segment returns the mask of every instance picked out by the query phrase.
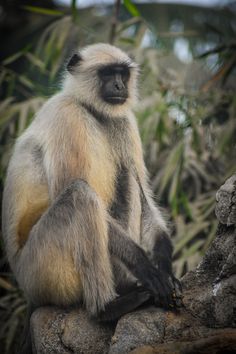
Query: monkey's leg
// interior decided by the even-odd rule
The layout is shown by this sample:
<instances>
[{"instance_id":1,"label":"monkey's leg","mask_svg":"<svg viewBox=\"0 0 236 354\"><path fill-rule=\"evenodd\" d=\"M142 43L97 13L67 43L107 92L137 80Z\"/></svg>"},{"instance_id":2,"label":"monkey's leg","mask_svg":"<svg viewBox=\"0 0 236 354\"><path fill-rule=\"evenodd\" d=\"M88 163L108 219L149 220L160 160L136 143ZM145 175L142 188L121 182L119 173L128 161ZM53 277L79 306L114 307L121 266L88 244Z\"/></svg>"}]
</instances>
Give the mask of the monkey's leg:
<instances>
[{"instance_id":1,"label":"monkey's leg","mask_svg":"<svg viewBox=\"0 0 236 354\"><path fill-rule=\"evenodd\" d=\"M133 240L126 236L125 230L110 217L109 224L109 248L115 262L115 273L117 285L117 289L118 297L107 304L104 311L102 311L98 314L98 318L102 321L112 321L117 319L127 313L131 312L147 302L167 308L174 307L175 300L172 295L173 295L174 285L166 273L166 279L163 280L163 272L158 270L152 263L143 249L138 246ZM128 274L131 272L134 276L133 279L129 279L129 276L124 270L125 266ZM115 261L118 259L120 263ZM138 283L142 283L141 287Z\"/></svg>"},{"instance_id":2,"label":"monkey's leg","mask_svg":"<svg viewBox=\"0 0 236 354\"><path fill-rule=\"evenodd\" d=\"M182 287L180 281L173 275L172 266L172 256L173 248L169 238L167 234L163 231L159 231L156 235L153 249L149 251L152 263L157 267L163 275L163 277L169 278L173 285L173 289L174 307L182 307Z\"/></svg>"},{"instance_id":3,"label":"monkey's leg","mask_svg":"<svg viewBox=\"0 0 236 354\"><path fill-rule=\"evenodd\" d=\"M98 311L103 309L106 303L112 300L115 296L112 271L108 249L108 241L106 215L102 204L86 182L79 180L73 183L61 193L54 203L41 217L32 229L26 243L17 255L18 263L16 268L18 281L34 304L74 305L82 298L89 313L95 315Z\"/></svg>"}]
</instances>

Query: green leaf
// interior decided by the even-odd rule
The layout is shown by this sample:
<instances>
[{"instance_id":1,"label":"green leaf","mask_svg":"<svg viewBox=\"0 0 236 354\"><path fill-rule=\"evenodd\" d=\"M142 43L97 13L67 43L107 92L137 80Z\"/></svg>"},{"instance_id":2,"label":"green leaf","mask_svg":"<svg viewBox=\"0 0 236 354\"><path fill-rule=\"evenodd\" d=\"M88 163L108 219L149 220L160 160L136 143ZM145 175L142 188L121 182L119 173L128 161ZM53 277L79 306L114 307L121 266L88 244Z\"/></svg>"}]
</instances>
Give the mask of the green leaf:
<instances>
[{"instance_id":1,"label":"green leaf","mask_svg":"<svg viewBox=\"0 0 236 354\"><path fill-rule=\"evenodd\" d=\"M17 52L3 60L2 64L4 65L8 65L20 58L22 56L29 51L29 50L31 46L32 45L26 45L23 49Z\"/></svg>"},{"instance_id":2,"label":"green leaf","mask_svg":"<svg viewBox=\"0 0 236 354\"><path fill-rule=\"evenodd\" d=\"M10 97L6 98L7 99L1 101L0 104L0 113L2 117L3 112L11 105L13 101L13 97ZM1 123L1 118L0 121Z\"/></svg>"},{"instance_id":3,"label":"green leaf","mask_svg":"<svg viewBox=\"0 0 236 354\"><path fill-rule=\"evenodd\" d=\"M197 253L197 251L199 251L203 245L205 241L206 240L200 239L202 240L198 240L192 244L189 248L185 249L181 258L185 260L192 256L193 255Z\"/></svg>"},{"instance_id":4,"label":"green leaf","mask_svg":"<svg viewBox=\"0 0 236 354\"><path fill-rule=\"evenodd\" d=\"M184 191L181 191L181 197L180 202L185 211L186 215L192 220L193 220L193 217L191 209L189 204L188 197Z\"/></svg>"},{"instance_id":5,"label":"green leaf","mask_svg":"<svg viewBox=\"0 0 236 354\"><path fill-rule=\"evenodd\" d=\"M71 6L72 10L76 9L76 6L77 0L71 0Z\"/></svg>"},{"instance_id":6,"label":"green leaf","mask_svg":"<svg viewBox=\"0 0 236 354\"><path fill-rule=\"evenodd\" d=\"M23 54L21 50L20 52L15 53L7 58L1 63L4 65L8 65L15 61L23 55L24 53Z\"/></svg>"},{"instance_id":7,"label":"green leaf","mask_svg":"<svg viewBox=\"0 0 236 354\"><path fill-rule=\"evenodd\" d=\"M10 353L10 350L13 342L16 335L17 329L19 323L19 319L17 317L10 319L10 324L6 339L6 345L5 352L6 354Z\"/></svg>"},{"instance_id":8,"label":"green leaf","mask_svg":"<svg viewBox=\"0 0 236 354\"><path fill-rule=\"evenodd\" d=\"M8 291L14 291L16 288L7 280L1 277L0 278L0 287Z\"/></svg>"},{"instance_id":9,"label":"green leaf","mask_svg":"<svg viewBox=\"0 0 236 354\"><path fill-rule=\"evenodd\" d=\"M129 0L124 0L124 5L125 7L132 16L136 17L140 17L141 15L139 11L136 6L137 5L135 5Z\"/></svg>"},{"instance_id":10,"label":"green leaf","mask_svg":"<svg viewBox=\"0 0 236 354\"><path fill-rule=\"evenodd\" d=\"M175 216L177 212L178 214L178 191L180 186L179 185L180 169L178 165L172 177L171 185L170 185L168 198L172 206L174 214Z\"/></svg>"},{"instance_id":11,"label":"green leaf","mask_svg":"<svg viewBox=\"0 0 236 354\"><path fill-rule=\"evenodd\" d=\"M193 223L189 224L189 229L186 235L184 235L176 245L175 250L175 254L176 254L183 249L184 245L185 247L189 241L193 240L195 236L205 229L206 230L209 226L210 222L204 222L200 223Z\"/></svg>"},{"instance_id":12,"label":"green leaf","mask_svg":"<svg viewBox=\"0 0 236 354\"><path fill-rule=\"evenodd\" d=\"M31 89L34 89L34 85L32 81L25 76L24 75L20 75L18 78L21 83L27 87Z\"/></svg>"},{"instance_id":13,"label":"green leaf","mask_svg":"<svg viewBox=\"0 0 236 354\"><path fill-rule=\"evenodd\" d=\"M122 37L118 40L121 42L129 44L134 44L135 42L135 40L133 38L129 37Z\"/></svg>"},{"instance_id":14,"label":"green leaf","mask_svg":"<svg viewBox=\"0 0 236 354\"><path fill-rule=\"evenodd\" d=\"M22 8L26 10L31 12L45 15L54 16L62 16L63 14L64 13L58 10L56 10L44 8L33 6L22 6Z\"/></svg>"},{"instance_id":15,"label":"green leaf","mask_svg":"<svg viewBox=\"0 0 236 354\"><path fill-rule=\"evenodd\" d=\"M172 178L175 172L178 167L182 168L184 155L184 141L180 141L172 150L169 155L168 159L167 159L165 167L163 176L160 187L160 193L162 193L165 189Z\"/></svg>"},{"instance_id":16,"label":"green leaf","mask_svg":"<svg viewBox=\"0 0 236 354\"><path fill-rule=\"evenodd\" d=\"M31 53L27 53L26 56L26 57L34 66L38 67L41 71L41 72L45 72L46 71L45 67L45 63L36 56L35 55Z\"/></svg>"},{"instance_id":17,"label":"green leaf","mask_svg":"<svg viewBox=\"0 0 236 354\"><path fill-rule=\"evenodd\" d=\"M126 30L128 28L140 22L141 20L142 19L135 17L133 17L129 19L128 20L123 22L120 24L119 25L119 29L117 30L117 34L119 34Z\"/></svg>"}]
</instances>

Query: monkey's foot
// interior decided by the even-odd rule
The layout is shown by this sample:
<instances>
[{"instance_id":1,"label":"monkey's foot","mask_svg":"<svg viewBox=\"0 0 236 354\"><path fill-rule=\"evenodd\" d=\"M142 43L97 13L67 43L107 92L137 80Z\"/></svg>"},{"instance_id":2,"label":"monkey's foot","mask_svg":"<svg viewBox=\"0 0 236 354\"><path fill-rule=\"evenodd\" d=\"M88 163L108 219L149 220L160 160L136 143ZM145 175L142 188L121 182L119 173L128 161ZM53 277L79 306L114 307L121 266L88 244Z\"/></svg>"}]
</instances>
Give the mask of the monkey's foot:
<instances>
[{"instance_id":1,"label":"monkey's foot","mask_svg":"<svg viewBox=\"0 0 236 354\"><path fill-rule=\"evenodd\" d=\"M151 297L151 296L150 292L142 287L137 287L137 288L130 292L124 295L118 296L117 298L110 302L105 306L105 310L101 311L98 315L98 321L105 322L113 321L117 320L124 315L135 310L136 309L140 306L147 302Z\"/></svg>"}]
</instances>

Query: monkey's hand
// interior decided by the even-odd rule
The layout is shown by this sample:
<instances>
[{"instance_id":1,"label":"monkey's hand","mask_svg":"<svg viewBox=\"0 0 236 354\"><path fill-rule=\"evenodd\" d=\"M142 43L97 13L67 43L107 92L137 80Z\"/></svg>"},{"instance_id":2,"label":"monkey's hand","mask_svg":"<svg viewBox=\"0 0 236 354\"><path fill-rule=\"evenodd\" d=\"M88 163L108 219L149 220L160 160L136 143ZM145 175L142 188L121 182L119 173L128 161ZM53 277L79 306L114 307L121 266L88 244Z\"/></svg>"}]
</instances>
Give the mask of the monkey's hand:
<instances>
[{"instance_id":1,"label":"monkey's hand","mask_svg":"<svg viewBox=\"0 0 236 354\"><path fill-rule=\"evenodd\" d=\"M170 302L169 307L171 309L176 310L180 309L183 305L182 298L182 286L180 282L177 278L175 278L173 274L169 275L166 272L166 275L165 275L169 280L172 286L172 292L171 296L172 298L172 302ZM154 302L156 306L160 306L159 299L155 297Z\"/></svg>"},{"instance_id":2,"label":"monkey's hand","mask_svg":"<svg viewBox=\"0 0 236 354\"><path fill-rule=\"evenodd\" d=\"M152 252L148 253L148 257L155 268L156 268L163 283L171 284L172 293L171 294L172 302L169 303L169 307L177 309L182 306L182 289L180 281L174 277L172 270L172 256L173 248L170 240L167 234L163 233L157 237L156 242L152 251ZM160 307L160 303L158 297L155 300L155 304Z\"/></svg>"},{"instance_id":3,"label":"monkey's hand","mask_svg":"<svg viewBox=\"0 0 236 354\"><path fill-rule=\"evenodd\" d=\"M153 286L154 284L153 282L152 289L149 287L150 291L151 291L155 306L160 307L162 307L166 309L171 309L176 310L183 306L182 301L182 287L180 281L172 275L165 273L156 271L159 273L158 276L158 280L159 284L157 288L153 290Z\"/></svg>"},{"instance_id":4,"label":"monkey's hand","mask_svg":"<svg viewBox=\"0 0 236 354\"><path fill-rule=\"evenodd\" d=\"M173 309L180 305L179 299L181 291L180 284L177 279L162 271L161 271L154 266L152 264L148 259L143 260L143 262L139 265L137 267L135 271L135 275L141 283L143 287L147 289L151 292L151 296L153 297L155 305L162 307L166 309Z\"/></svg>"},{"instance_id":5,"label":"monkey's hand","mask_svg":"<svg viewBox=\"0 0 236 354\"><path fill-rule=\"evenodd\" d=\"M177 286L175 280L169 272L163 271L161 267L156 267L145 251L130 238L126 236L123 230L113 221L109 225L109 250L111 254L119 258L138 281L142 287L149 291L156 304L161 307L168 309L176 307L176 301L174 296Z\"/></svg>"}]
</instances>

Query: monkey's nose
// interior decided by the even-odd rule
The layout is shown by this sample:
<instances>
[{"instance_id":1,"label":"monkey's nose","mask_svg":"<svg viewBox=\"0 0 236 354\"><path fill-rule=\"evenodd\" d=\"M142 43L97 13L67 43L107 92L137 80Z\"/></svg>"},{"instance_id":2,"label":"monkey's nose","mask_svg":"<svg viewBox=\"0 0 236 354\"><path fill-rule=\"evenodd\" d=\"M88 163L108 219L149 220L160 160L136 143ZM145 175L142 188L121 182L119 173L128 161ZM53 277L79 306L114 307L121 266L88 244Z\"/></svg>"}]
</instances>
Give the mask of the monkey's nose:
<instances>
[{"instance_id":1,"label":"monkey's nose","mask_svg":"<svg viewBox=\"0 0 236 354\"><path fill-rule=\"evenodd\" d=\"M117 92L119 92L125 89L125 86L121 76L120 75L116 75L114 82L114 87Z\"/></svg>"},{"instance_id":2,"label":"monkey's nose","mask_svg":"<svg viewBox=\"0 0 236 354\"><path fill-rule=\"evenodd\" d=\"M118 91L120 91L124 89L124 86L122 82L116 82L115 85L115 89Z\"/></svg>"},{"instance_id":3,"label":"monkey's nose","mask_svg":"<svg viewBox=\"0 0 236 354\"><path fill-rule=\"evenodd\" d=\"M119 91L121 88L119 84L117 83L115 83L115 89Z\"/></svg>"}]
</instances>

